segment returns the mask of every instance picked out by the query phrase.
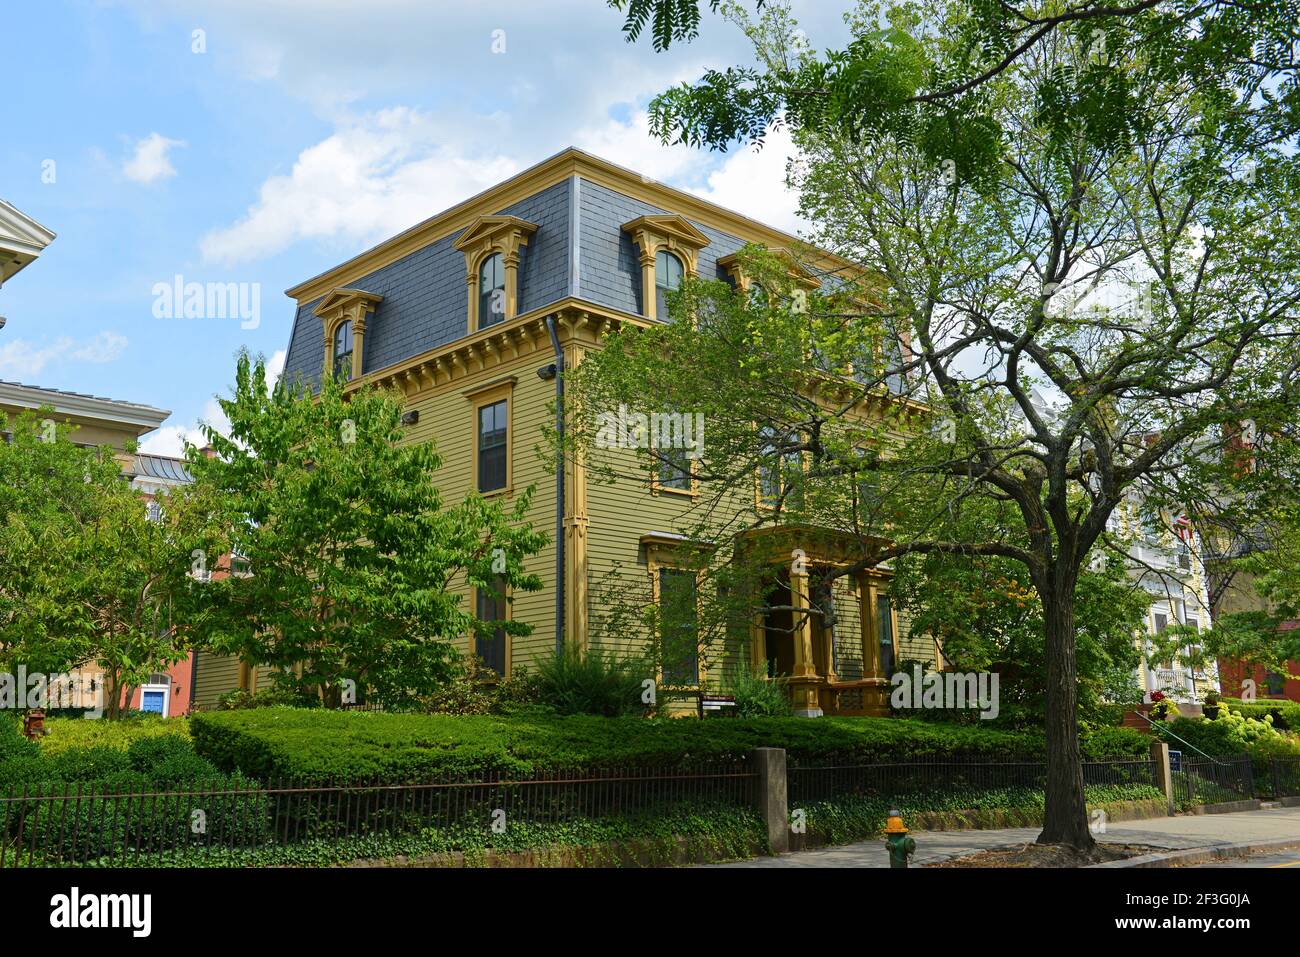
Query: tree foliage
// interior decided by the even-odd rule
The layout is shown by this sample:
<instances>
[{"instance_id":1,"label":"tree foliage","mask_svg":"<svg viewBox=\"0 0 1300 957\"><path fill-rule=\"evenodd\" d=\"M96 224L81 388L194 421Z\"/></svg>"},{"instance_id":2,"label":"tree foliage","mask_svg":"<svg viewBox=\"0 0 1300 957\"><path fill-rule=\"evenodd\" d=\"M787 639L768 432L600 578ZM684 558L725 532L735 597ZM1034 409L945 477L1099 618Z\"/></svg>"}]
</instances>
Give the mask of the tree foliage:
<instances>
[{"instance_id":1,"label":"tree foliage","mask_svg":"<svg viewBox=\"0 0 1300 957\"><path fill-rule=\"evenodd\" d=\"M997 164L997 141L1009 128L994 106L996 81L1066 42L1089 50L1087 60L1035 77L1033 93L1052 132L1060 140L1080 135L1093 145L1114 147L1158 119L1158 105L1145 99L1130 70L1134 59L1162 82L1194 88L1220 108L1248 110L1256 135L1271 142L1292 137L1300 123L1300 86L1297 82L1297 20L1288 0L1181 2L1177 0L1076 0L1048 5L982 0L945 4L940 44L920 42L904 5L888 10L866 3L845 14L853 33L845 47L816 53L792 24L786 3L757 0L752 17L742 3L709 0L708 9L746 27L760 51L759 65L709 70L695 83L684 83L661 94L652 105L652 128L665 137L722 150L737 142L760 142L773 125L785 121L800 129L867 140L897 135L918 145L934 164L960 153L962 168L976 175L991 174ZM648 26L655 50L692 40L700 33L702 0L606 0L625 14L624 33L635 42Z\"/></svg>"},{"instance_id":2,"label":"tree foliage","mask_svg":"<svg viewBox=\"0 0 1300 957\"><path fill-rule=\"evenodd\" d=\"M672 325L625 335L583 367L598 408L644 399L706 414L710 435L699 470L702 481L738 487L773 469L789 475L772 510L754 521L798 520L859 532L863 554L844 574L907 555L945 555L1015 562L1042 604L1049 773L1044 840L1089 846L1077 737L1080 577L1102 553L1127 561L1130 546L1113 521L1121 503L1168 530L1186 513L1242 528L1259 521L1261 506L1294 488L1300 392L1297 388L1300 164L1282 141L1287 110L1250 65L1229 63L1236 39L1212 49L1173 29L1162 10L1111 25L1119 43L1059 24L959 97L928 106L920 90L942 90L972 74L971 55L996 42L1005 13L957 4L860 6L849 16L855 43L842 57L812 58L786 8L769 4L758 21L743 20L765 78L793 69L818 81L780 92L802 154L789 173L817 243L842 257L813 295L791 290L757 309L719 284L701 283L682 297ZM680 90L658 100L658 132L700 143L699 100ZM1251 450L1256 467L1244 473L1237 460L1240 426L1249 420L1265 440ZM754 120L742 104L721 102L715 112L738 129ZM1162 46L1149 35L1161 28L1175 38Z\"/></svg>"},{"instance_id":3,"label":"tree foliage","mask_svg":"<svg viewBox=\"0 0 1300 957\"><path fill-rule=\"evenodd\" d=\"M48 408L37 415L25 412L6 425L12 440L0 444L0 646L0 659L11 672L20 663L33 673L58 674L89 666L103 671L104 711L110 719L120 716L123 693L186 657L193 634L176 608L186 606L194 583L190 577L190 546L213 538L205 520L207 509L197 493L182 488L166 498L152 518L144 497L125 480L119 454L109 447L89 448L73 443L74 429L55 425Z\"/></svg>"},{"instance_id":4,"label":"tree foliage","mask_svg":"<svg viewBox=\"0 0 1300 957\"><path fill-rule=\"evenodd\" d=\"M210 427L204 431L215 457L188 449L188 460L199 487L211 490L227 540L221 551L202 556L214 572L222 555L231 553L247 572L215 577L201 592L203 639L214 650L277 669L277 680L337 705L350 687L396 705L433 691L452 676L458 658L455 643L470 634L525 633L523 622L480 622L464 605L467 588L537 590L541 583L523 565L546 541L524 519L531 495L520 494L511 507L473 494L457 505L446 504L437 480L441 459L430 443L400 445L402 404L394 395L365 388L352 390L326 376L317 396L296 382L267 386L263 361L240 356L233 395L220 403L230 423L229 437Z\"/></svg>"}]
</instances>

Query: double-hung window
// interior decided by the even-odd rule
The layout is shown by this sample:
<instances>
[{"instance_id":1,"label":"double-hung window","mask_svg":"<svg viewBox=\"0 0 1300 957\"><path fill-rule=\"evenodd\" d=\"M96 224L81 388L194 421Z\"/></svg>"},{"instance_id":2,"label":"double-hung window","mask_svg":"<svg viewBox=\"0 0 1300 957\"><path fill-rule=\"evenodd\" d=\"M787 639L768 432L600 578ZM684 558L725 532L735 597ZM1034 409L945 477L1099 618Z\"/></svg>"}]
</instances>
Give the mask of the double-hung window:
<instances>
[{"instance_id":1,"label":"double-hung window","mask_svg":"<svg viewBox=\"0 0 1300 957\"><path fill-rule=\"evenodd\" d=\"M662 675L665 686L691 687L699 684L697 582L695 572L662 566L658 571L658 579Z\"/></svg>"},{"instance_id":2,"label":"double-hung window","mask_svg":"<svg viewBox=\"0 0 1300 957\"><path fill-rule=\"evenodd\" d=\"M488 668L500 676L505 677L507 661L506 633L502 624L507 619L506 598L506 583L504 576L497 576L491 588L477 588L476 615L479 620L494 626L490 636L476 635L475 652Z\"/></svg>"},{"instance_id":3,"label":"double-hung window","mask_svg":"<svg viewBox=\"0 0 1300 957\"><path fill-rule=\"evenodd\" d=\"M479 406L477 410L477 461L478 491L484 493L505 489L508 485L508 399L501 400Z\"/></svg>"}]
</instances>

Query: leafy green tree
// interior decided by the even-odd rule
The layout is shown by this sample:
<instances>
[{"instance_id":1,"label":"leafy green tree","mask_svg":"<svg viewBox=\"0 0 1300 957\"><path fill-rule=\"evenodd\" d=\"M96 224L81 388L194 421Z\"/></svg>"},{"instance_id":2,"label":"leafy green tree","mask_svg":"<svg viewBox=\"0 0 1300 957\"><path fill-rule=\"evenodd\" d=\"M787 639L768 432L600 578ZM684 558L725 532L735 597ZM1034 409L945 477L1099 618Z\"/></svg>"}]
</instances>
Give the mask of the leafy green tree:
<instances>
[{"instance_id":1,"label":"leafy green tree","mask_svg":"<svg viewBox=\"0 0 1300 957\"><path fill-rule=\"evenodd\" d=\"M104 712L111 720L120 717L124 693L187 656L193 635L174 610L188 603L191 588L189 548L214 537L205 527L208 508L188 489L174 493L152 515L143 496L125 481L119 456L110 448L86 448L73 443L71 428L55 425L47 408L38 415L24 413L6 426L13 438L0 446L0 629L0 655L9 671L23 663L31 673L59 674L93 664L103 673Z\"/></svg>"},{"instance_id":2,"label":"leafy green tree","mask_svg":"<svg viewBox=\"0 0 1300 957\"><path fill-rule=\"evenodd\" d=\"M844 574L913 553L999 558L1018 564L1040 601L1045 636L1047 779L1043 841L1090 849L1077 731L1080 579L1101 548L1123 559L1128 552L1111 519L1122 502L1135 506L1149 523L1169 523L1188 510L1210 515L1231 486L1241 516L1294 483L1293 447L1300 395L1296 381L1300 168L1293 153L1277 144L1271 111L1255 108L1263 93L1253 78L1223 74L1207 85L1130 44L1094 45L1090 36L1059 30L979 84L979 102L963 104L963 120L861 129L834 110L791 121L803 155L790 171L817 243L862 268L827 277L821 296L784 289L761 309L705 282L680 298L676 322L642 333L622 332L578 371L590 382L588 409L655 398L669 408L704 412L709 426L700 479L739 487L757 473L787 472L763 521L800 519L861 532L863 557ZM889 42L917 61L921 75L962 70L970 13L959 3L881 8L868 2L849 16L857 46L867 52L880 46L879 22L889 22ZM768 4L761 20L744 24L763 70L810 61L786 9ZM1232 463L1233 425L1247 420L1278 440L1258 452L1260 468L1244 477ZM1136 112L1076 102L1092 93L1098 61ZM898 72L888 57L875 72L861 64L845 74L854 97ZM739 122L710 133L709 143L754 132ZM668 112L674 131L700 127L694 117ZM854 502L871 501L879 523L862 522ZM968 136L973 122L984 122L988 136ZM967 522L968 502L981 520Z\"/></svg>"},{"instance_id":3,"label":"leafy green tree","mask_svg":"<svg viewBox=\"0 0 1300 957\"><path fill-rule=\"evenodd\" d=\"M736 141L762 141L768 130L783 122L810 132L826 132L868 142L897 137L915 143L933 166L955 157L964 170L993 175L999 162L999 142L1014 126L994 105L998 80L1029 62L1040 61L1061 45L1084 46L1092 55L1079 64L1036 77L1033 94L1051 116L1046 120L1053 135L1108 146L1157 117L1159 106L1146 99L1132 69L1135 61L1166 83L1194 88L1218 107L1249 110L1255 132L1268 142L1294 137L1300 122L1296 13L1286 0L1178 2L1174 0L1074 0L1052 4L975 0L942 5L942 46L923 42L916 32L869 4L845 13L853 35L847 46L818 55L795 29L782 0L757 0L750 6L731 0L708 0L708 9L734 23L751 26L746 6L771 15L750 30L761 52L756 64L708 70L699 80L674 87L652 101L651 122L654 133L686 143L724 149ZM647 32L656 51L697 38L705 0L607 0L609 7L625 12L624 33L631 42Z\"/></svg>"},{"instance_id":4,"label":"leafy green tree","mask_svg":"<svg viewBox=\"0 0 1300 957\"><path fill-rule=\"evenodd\" d=\"M960 554L905 555L896 562L895 594L901 612L908 612L912 634L931 636L940 644L945 667L961 672L997 671L1000 675L1001 721L1019 726L1041 725L1046 708L1047 678L1045 628L1042 605L1020 564L1000 557L974 558ZM1100 720L1102 703L1129 704L1141 699L1135 674L1141 658L1134 639L1143 628L1152 597L1128 573L1124 562L1113 556L1100 567L1081 571L1075 594L1076 605L1079 709L1082 719Z\"/></svg>"},{"instance_id":5,"label":"leafy green tree","mask_svg":"<svg viewBox=\"0 0 1300 957\"><path fill-rule=\"evenodd\" d=\"M366 388L353 390L327 376L317 396L299 384L267 385L263 360L239 357L234 394L220 402L230 424L229 436L205 427L212 458L187 448L187 460L199 487L211 490L227 538L220 551L200 555L210 573L231 567L222 555L233 557L233 574L216 574L201 592L196 612L206 646L251 664L275 667L278 681L315 695L335 707L352 691L368 692L393 705L434 691L453 676L459 658L454 643L463 636L503 628L513 634L527 633L523 622L482 622L463 606L465 587L538 590L541 581L523 565L547 540L524 520L531 496L522 493L511 508L473 494L457 505L446 505L436 477L442 461L430 443L400 444L402 406L398 396Z\"/></svg>"}]
</instances>

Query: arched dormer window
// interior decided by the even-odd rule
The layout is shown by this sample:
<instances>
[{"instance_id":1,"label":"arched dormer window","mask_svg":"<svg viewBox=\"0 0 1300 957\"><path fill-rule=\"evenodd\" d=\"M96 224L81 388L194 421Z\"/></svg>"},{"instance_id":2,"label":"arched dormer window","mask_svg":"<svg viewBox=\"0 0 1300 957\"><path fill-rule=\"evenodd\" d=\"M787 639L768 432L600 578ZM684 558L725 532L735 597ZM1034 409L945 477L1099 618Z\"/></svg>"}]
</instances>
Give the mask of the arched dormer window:
<instances>
[{"instance_id":1,"label":"arched dormer window","mask_svg":"<svg viewBox=\"0 0 1300 957\"><path fill-rule=\"evenodd\" d=\"M685 277L698 275L699 252L710 243L709 237L678 214L642 216L623 225L622 229L639 249L639 261L642 271L640 306L642 314L651 319L667 320L664 292L681 288Z\"/></svg>"},{"instance_id":2,"label":"arched dormer window","mask_svg":"<svg viewBox=\"0 0 1300 957\"><path fill-rule=\"evenodd\" d=\"M348 382L352 378L354 345L353 329L351 320L344 320L337 327L334 333L332 370L334 378L342 382Z\"/></svg>"},{"instance_id":3,"label":"arched dormer window","mask_svg":"<svg viewBox=\"0 0 1300 957\"><path fill-rule=\"evenodd\" d=\"M506 280L503 253L497 252L486 257L480 265L478 287L478 324L481 329L504 321L506 305Z\"/></svg>"},{"instance_id":4,"label":"arched dormer window","mask_svg":"<svg viewBox=\"0 0 1300 957\"><path fill-rule=\"evenodd\" d=\"M330 373L338 381L345 383L358 380L362 373L368 314L373 312L384 297L358 288L339 287L333 290L325 296L313 311L322 321L324 351L322 373Z\"/></svg>"},{"instance_id":5,"label":"arched dormer window","mask_svg":"<svg viewBox=\"0 0 1300 957\"><path fill-rule=\"evenodd\" d=\"M522 254L537 226L515 216L494 215L480 217L457 238L453 245L465 255L468 285L468 332L472 333L484 328L513 320L518 314L521 294L520 281Z\"/></svg>"},{"instance_id":6,"label":"arched dormer window","mask_svg":"<svg viewBox=\"0 0 1300 957\"><path fill-rule=\"evenodd\" d=\"M685 271L684 264L678 256L665 250L659 250L656 255L655 274L655 286L656 316L663 320L669 319L667 305L667 293L681 290Z\"/></svg>"}]
</instances>

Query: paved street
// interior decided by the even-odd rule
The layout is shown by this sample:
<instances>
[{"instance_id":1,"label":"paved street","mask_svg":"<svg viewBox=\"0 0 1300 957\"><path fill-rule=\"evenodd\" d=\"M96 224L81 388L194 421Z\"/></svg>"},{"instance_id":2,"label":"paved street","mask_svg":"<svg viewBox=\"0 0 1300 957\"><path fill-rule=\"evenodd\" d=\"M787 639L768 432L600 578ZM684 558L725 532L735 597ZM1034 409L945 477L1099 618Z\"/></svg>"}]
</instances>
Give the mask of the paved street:
<instances>
[{"instance_id":1,"label":"paved street","mask_svg":"<svg viewBox=\"0 0 1300 957\"><path fill-rule=\"evenodd\" d=\"M1219 861L1194 866L1201 868L1292 868L1300 869L1300 848L1282 851L1252 855L1248 858Z\"/></svg>"},{"instance_id":2,"label":"paved street","mask_svg":"<svg viewBox=\"0 0 1300 957\"><path fill-rule=\"evenodd\" d=\"M1108 826L1106 833L1098 836L1101 841L1125 844L1140 844L1171 850L1293 839L1300 843L1300 807L1225 814L1191 815L1114 823ZM990 830L913 832L918 847L912 865L920 866L989 849L1030 842L1038 836L1039 827ZM718 865L724 867L888 867L888 858L883 839L861 843ZM1266 866L1265 861L1285 864L1300 858L1300 848L1233 862L1219 862L1219 866Z\"/></svg>"}]
</instances>

